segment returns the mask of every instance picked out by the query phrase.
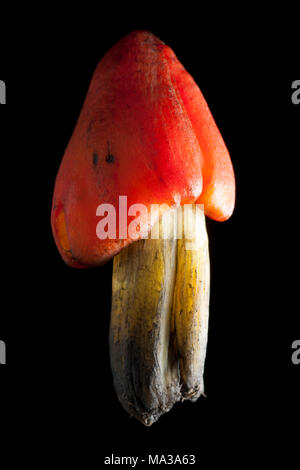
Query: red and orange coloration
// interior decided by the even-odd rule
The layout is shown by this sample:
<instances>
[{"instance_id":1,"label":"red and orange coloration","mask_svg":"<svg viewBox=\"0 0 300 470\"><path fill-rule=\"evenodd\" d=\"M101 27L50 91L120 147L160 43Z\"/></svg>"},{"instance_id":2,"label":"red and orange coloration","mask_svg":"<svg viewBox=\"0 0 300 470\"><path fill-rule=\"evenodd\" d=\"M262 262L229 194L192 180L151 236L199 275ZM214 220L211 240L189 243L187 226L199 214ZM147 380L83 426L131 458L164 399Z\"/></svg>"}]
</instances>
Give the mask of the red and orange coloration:
<instances>
[{"instance_id":1,"label":"red and orange coloration","mask_svg":"<svg viewBox=\"0 0 300 470\"><path fill-rule=\"evenodd\" d=\"M128 245L141 246L142 240L138 241L129 236L120 240L118 229L115 238L98 239L95 229L99 220L96 211L99 204L112 204L119 219L119 197L126 194L128 206L138 203L143 204L149 211L152 204L164 204L175 207L185 204L202 203L207 216L220 222L231 217L235 200L235 183L233 169L228 151L201 92L193 79L178 60L172 50L150 32L136 31L126 36L106 53L95 70L81 113L63 158L56 180L51 218L53 234L60 254L68 265L78 268L100 265L110 260ZM136 410L131 412L146 423L154 420L148 416L158 416L167 409L162 407L159 412ZM140 233L150 232L157 219L140 227ZM159 240L153 249L159 257L163 249ZM176 393L176 398L168 401L176 402L180 394ZM172 295L172 286L168 286L168 293ZM162 284L161 290L165 295L166 289ZM176 273L172 272L169 277L174 279ZM197 283L199 279L194 275L193 282ZM127 215L127 225L132 219ZM131 373L127 371L125 381ZM118 395L121 401L127 399ZM130 368L134 358L130 358ZM136 407L131 403L130 410ZM167 313L163 310L161 317Z\"/></svg>"},{"instance_id":2,"label":"red and orange coloration","mask_svg":"<svg viewBox=\"0 0 300 470\"><path fill-rule=\"evenodd\" d=\"M132 240L118 240L101 240L97 238L95 228L97 223L96 208L100 203L110 203L118 210L118 195L127 195L129 206L134 203L141 203L149 207L151 203L169 204L198 202L205 205L206 215L216 220L226 220L233 211L235 195L235 182L229 154L199 88L177 59L173 51L151 33L139 31L128 35L111 48L100 62L94 73L83 108L65 153L57 176L53 200L52 224L55 241L64 260L71 265L96 265L105 263ZM64 236L60 242L61 222L57 218L63 210L65 222ZM64 248L66 237L68 241L68 253Z\"/></svg>"}]
</instances>

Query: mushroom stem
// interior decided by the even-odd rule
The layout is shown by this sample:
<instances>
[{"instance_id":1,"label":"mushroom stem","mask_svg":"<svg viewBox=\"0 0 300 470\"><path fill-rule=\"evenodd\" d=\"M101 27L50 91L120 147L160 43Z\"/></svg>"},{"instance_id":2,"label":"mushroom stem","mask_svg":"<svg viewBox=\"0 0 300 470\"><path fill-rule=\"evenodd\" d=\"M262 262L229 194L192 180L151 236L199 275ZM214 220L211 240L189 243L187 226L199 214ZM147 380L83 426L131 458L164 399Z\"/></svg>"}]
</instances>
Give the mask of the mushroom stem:
<instances>
[{"instance_id":1,"label":"mushroom stem","mask_svg":"<svg viewBox=\"0 0 300 470\"><path fill-rule=\"evenodd\" d=\"M183 211L179 208L165 213L151 232L148 239L134 242L114 258L112 289L112 306L110 332L110 356L115 388L119 399L125 409L145 425L151 425L163 414L170 410L177 401L185 399L196 400L204 391L203 376L208 327L209 281L209 265L208 242L205 224L205 218L202 208L196 205L191 205ZM151 238L159 229L159 239Z\"/></svg>"}]
</instances>

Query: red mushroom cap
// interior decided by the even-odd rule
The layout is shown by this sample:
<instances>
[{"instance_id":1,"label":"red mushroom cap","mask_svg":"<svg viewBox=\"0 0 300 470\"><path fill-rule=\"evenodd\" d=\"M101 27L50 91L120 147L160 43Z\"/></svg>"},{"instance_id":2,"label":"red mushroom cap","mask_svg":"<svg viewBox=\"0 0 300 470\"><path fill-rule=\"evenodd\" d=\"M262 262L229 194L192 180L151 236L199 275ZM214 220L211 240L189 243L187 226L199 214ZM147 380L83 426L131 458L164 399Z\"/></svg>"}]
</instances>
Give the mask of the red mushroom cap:
<instances>
[{"instance_id":1,"label":"red mushroom cap","mask_svg":"<svg viewBox=\"0 0 300 470\"><path fill-rule=\"evenodd\" d=\"M235 204L235 178L230 156L225 144L207 104L199 88L192 77L178 60L173 51L167 46L165 46L164 52L169 64L171 76L177 93L181 96L199 143L201 151L200 156L203 181L203 189L197 203L204 204L205 215L213 219L219 221L227 220L232 214Z\"/></svg>"},{"instance_id":2,"label":"red mushroom cap","mask_svg":"<svg viewBox=\"0 0 300 470\"><path fill-rule=\"evenodd\" d=\"M119 196L127 196L127 206L138 203L144 205L149 212L152 204L176 205L196 202L203 205L207 217L220 221L228 219L233 212L235 200L235 180L229 153L202 94L195 82L178 60L172 50L150 32L136 31L126 36L107 52L96 68L79 118L63 158L56 180L51 219L54 237L59 250L66 263L74 267L84 267L102 264L110 259L129 243L135 240L129 235L120 240L117 222L115 238L98 239L95 229L99 220L96 211L99 204L110 204L116 209L116 221L119 221ZM151 223L140 220L140 235L151 229ZM132 217L127 216L127 226Z\"/></svg>"},{"instance_id":3,"label":"red mushroom cap","mask_svg":"<svg viewBox=\"0 0 300 470\"><path fill-rule=\"evenodd\" d=\"M149 209L152 204L166 204L171 205L191 203L198 199L202 190L201 162L203 158L194 129L182 99L171 77L169 62L165 54L165 45L150 32L138 31L126 36L107 52L96 68L81 112L73 134L65 152L56 180L52 212L52 228L57 246L66 263L75 267L99 265L107 261L133 240L130 236L120 240L117 227L116 238L100 240L97 236L96 229L99 218L96 214L97 207L102 203L114 205L118 221L119 213L119 196L127 195L127 205L141 203ZM151 225L139 227L141 233L151 230Z\"/></svg>"}]
</instances>

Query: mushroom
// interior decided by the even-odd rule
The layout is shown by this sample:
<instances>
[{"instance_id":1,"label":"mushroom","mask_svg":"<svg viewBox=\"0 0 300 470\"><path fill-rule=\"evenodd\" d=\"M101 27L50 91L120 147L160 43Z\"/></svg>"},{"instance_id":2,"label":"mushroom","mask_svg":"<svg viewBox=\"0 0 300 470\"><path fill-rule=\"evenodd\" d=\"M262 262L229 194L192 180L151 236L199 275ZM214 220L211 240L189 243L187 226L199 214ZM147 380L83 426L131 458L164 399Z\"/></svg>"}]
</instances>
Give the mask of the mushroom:
<instances>
[{"instance_id":1,"label":"mushroom","mask_svg":"<svg viewBox=\"0 0 300 470\"><path fill-rule=\"evenodd\" d=\"M208 327L210 269L205 215L217 221L227 220L232 215L235 199L235 178L229 154L204 98L195 82L178 60L173 51L154 35L146 31L135 31L123 38L105 54L94 72L86 98L73 134L67 147L56 179L51 217L53 234L60 254L68 265L77 268L100 266L113 258L112 301L110 332L110 356L115 388L119 399L125 409L145 425L150 425L181 399L195 400L204 393L203 377Z\"/></svg>"}]
</instances>

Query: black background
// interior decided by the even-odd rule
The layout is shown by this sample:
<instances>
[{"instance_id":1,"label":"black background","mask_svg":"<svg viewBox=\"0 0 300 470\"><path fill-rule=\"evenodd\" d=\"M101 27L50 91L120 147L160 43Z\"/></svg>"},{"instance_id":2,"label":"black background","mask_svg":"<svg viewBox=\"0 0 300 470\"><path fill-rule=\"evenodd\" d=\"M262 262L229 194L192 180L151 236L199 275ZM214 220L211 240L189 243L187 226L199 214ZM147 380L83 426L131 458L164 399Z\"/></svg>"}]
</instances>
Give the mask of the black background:
<instances>
[{"instance_id":1,"label":"black background","mask_svg":"<svg viewBox=\"0 0 300 470\"><path fill-rule=\"evenodd\" d=\"M246 25L243 16L231 26L218 11L219 25L214 14L196 16L192 10L163 15L161 11L110 12L78 9L74 15L50 11L27 12L23 21L21 11L1 30L1 51L0 78L7 84L7 105L0 108L2 181L2 304L0 322L0 338L7 343L7 365L0 370L2 415L7 417L5 434L9 441L19 435L21 444L28 436L31 443L24 452L30 455L36 445L46 450L47 460L55 459L57 449L61 449L65 458L90 459L101 463L109 454L146 456L150 453L196 454L198 464L223 459L224 463L242 463L263 458L265 462L279 455L292 460L299 427L299 367L291 363L291 343L300 337L297 276L298 251L297 206L297 169L300 108L291 103L291 84L297 78L295 41L283 35L271 20L264 22L260 15L254 15ZM224 224L208 221L212 274L210 329L205 377L207 398L178 405L151 428L145 428L124 412L115 395L109 364L108 337L112 264L89 271L73 270L64 265L55 246L50 229L50 210L56 172L80 111L93 71L107 49L133 29L148 29L173 48L179 59L193 76L203 92L231 154L237 180L237 204L233 217ZM288 438L288 447L282 446L283 438Z\"/></svg>"}]
</instances>

